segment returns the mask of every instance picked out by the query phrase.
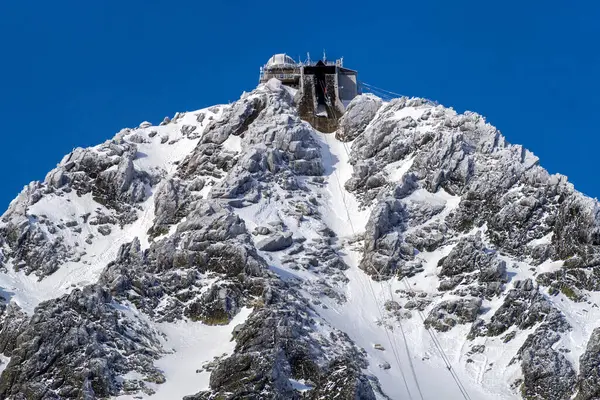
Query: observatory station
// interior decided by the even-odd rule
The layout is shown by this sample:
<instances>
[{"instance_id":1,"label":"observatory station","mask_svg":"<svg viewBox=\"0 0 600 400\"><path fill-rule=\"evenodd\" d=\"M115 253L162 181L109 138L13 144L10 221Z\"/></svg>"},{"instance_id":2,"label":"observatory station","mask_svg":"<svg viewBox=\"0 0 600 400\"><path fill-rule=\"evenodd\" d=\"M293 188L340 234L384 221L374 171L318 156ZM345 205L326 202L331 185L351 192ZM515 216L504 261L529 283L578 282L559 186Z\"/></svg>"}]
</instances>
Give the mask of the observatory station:
<instances>
[{"instance_id":1,"label":"observatory station","mask_svg":"<svg viewBox=\"0 0 600 400\"><path fill-rule=\"evenodd\" d=\"M358 95L357 71L343 67L343 58L332 62L327 61L325 53L322 60L313 63L309 56L306 62L297 62L286 54L276 54L270 58L266 64L260 68L260 83L264 83L273 78L280 80L283 84L298 90L296 97L300 116L304 120L320 131L330 133L337 129L339 119L352 99Z\"/></svg>"}]
</instances>

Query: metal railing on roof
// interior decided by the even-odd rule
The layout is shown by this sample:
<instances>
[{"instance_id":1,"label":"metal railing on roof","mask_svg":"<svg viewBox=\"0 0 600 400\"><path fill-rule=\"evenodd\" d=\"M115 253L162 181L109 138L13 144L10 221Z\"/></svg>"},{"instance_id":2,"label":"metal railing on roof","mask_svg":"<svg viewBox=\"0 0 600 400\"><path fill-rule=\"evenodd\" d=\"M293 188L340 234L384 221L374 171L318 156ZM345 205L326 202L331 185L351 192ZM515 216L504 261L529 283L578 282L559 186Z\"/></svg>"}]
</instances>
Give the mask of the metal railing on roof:
<instances>
[{"instance_id":1,"label":"metal railing on roof","mask_svg":"<svg viewBox=\"0 0 600 400\"><path fill-rule=\"evenodd\" d=\"M260 75L260 79L263 80L267 80L272 78L276 78L280 80L295 80L300 78L300 74L289 74L271 73L265 72L267 73L261 73Z\"/></svg>"}]
</instances>

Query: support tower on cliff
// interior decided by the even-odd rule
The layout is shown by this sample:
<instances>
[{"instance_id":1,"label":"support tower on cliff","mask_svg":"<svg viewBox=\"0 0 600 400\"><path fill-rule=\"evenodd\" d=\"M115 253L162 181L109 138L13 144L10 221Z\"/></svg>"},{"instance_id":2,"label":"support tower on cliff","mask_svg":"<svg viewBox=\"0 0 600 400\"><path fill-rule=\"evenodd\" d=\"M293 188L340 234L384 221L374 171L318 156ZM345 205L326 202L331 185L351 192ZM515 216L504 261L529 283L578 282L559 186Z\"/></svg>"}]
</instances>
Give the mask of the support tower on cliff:
<instances>
[{"instance_id":1,"label":"support tower on cliff","mask_svg":"<svg viewBox=\"0 0 600 400\"><path fill-rule=\"evenodd\" d=\"M301 118L309 123L319 131L330 133L337 129L339 119L352 99L358 95L358 88L357 71L343 67L343 58L332 62L321 60L315 63L309 61L305 62L297 62L285 54L275 54L260 70L260 83L264 83L273 78L278 79L284 84L298 90L296 97Z\"/></svg>"}]
</instances>

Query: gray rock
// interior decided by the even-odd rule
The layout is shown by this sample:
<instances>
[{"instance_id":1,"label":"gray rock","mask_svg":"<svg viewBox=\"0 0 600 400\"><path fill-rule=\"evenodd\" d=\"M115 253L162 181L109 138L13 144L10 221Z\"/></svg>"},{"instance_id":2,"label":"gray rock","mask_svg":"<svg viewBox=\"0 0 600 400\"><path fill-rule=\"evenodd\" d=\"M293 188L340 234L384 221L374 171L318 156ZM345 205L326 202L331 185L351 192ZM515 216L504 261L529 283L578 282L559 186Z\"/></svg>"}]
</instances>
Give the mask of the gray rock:
<instances>
[{"instance_id":1,"label":"gray rock","mask_svg":"<svg viewBox=\"0 0 600 400\"><path fill-rule=\"evenodd\" d=\"M405 303L404 308L411 310L416 309L420 311L424 311L429 304L431 304L431 300L425 299L413 299L409 300Z\"/></svg>"},{"instance_id":2,"label":"gray rock","mask_svg":"<svg viewBox=\"0 0 600 400\"><path fill-rule=\"evenodd\" d=\"M279 251L283 250L289 247L293 244L292 233L276 233L266 238L260 240L256 245L257 249L270 252Z\"/></svg>"},{"instance_id":3,"label":"gray rock","mask_svg":"<svg viewBox=\"0 0 600 400\"><path fill-rule=\"evenodd\" d=\"M472 272L478 270L485 278L487 270L496 271L496 267L494 263L494 255L486 250L479 235L474 237L467 237L461 240L453 249L448 256L440 260L441 268L440 275L450 277L464 273Z\"/></svg>"},{"instance_id":4,"label":"gray rock","mask_svg":"<svg viewBox=\"0 0 600 400\"><path fill-rule=\"evenodd\" d=\"M381 369L388 370L392 367L391 366L388 362L383 362L379 364L379 366Z\"/></svg>"},{"instance_id":5,"label":"gray rock","mask_svg":"<svg viewBox=\"0 0 600 400\"><path fill-rule=\"evenodd\" d=\"M577 380L576 374L572 365L562 353L552 347L559 340L562 334L570 331L570 326L558 310L553 309L544 322L527 339L519 351L518 356L521 360L521 364L523 375L523 383L521 389L523 397L540 398L556 400L564 400L571 399Z\"/></svg>"},{"instance_id":6,"label":"gray rock","mask_svg":"<svg viewBox=\"0 0 600 400\"><path fill-rule=\"evenodd\" d=\"M189 305L184 312L187 317L195 321L200 321L207 325L227 325L231 320L239 311L243 295L241 285L233 284L215 284L197 300Z\"/></svg>"},{"instance_id":7,"label":"gray rock","mask_svg":"<svg viewBox=\"0 0 600 400\"><path fill-rule=\"evenodd\" d=\"M110 294L98 287L90 286L82 290L76 289L70 294L42 304L37 308L29 324L21 330L15 340L17 345L11 352L11 359L0 378L0 397L6 398L23 394L28 399L67 398L93 398L119 395L122 385L117 377L120 372L135 371L150 376L157 382L165 381L162 373L151 364L159 353L159 342L154 331L140 320L135 321L122 318L122 313L111 306ZM51 393L58 397L47 397ZM119 348L128 350L123 352Z\"/></svg>"},{"instance_id":8,"label":"gray rock","mask_svg":"<svg viewBox=\"0 0 600 400\"><path fill-rule=\"evenodd\" d=\"M271 231L268 227L260 226L256 228L256 230L257 234L262 235L268 235L272 232Z\"/></svg>"},{"instance_id":9,"label":"gray rock","mask_svg":"<svg viewBox=\"0 0 600 400\"><path fill-rule=\"evenodd\" d=\"M187 188L179 180L173 179L166 179L158 186L154 197L155 217L154 224L148 233L152 238L168 232L169 226L178 222L186 215L191 202L191 196Z\"/></svg>"},{"instance_id":10,"label":"gray rock","mask_svg":"<svg viewBox=\"0 0 600 400\"><path fill-rule=\"evenodd\" d=\"M198 136L196 131L197 127L196 125L182 125L181 130L182 134L187 137L193 139L197 138Z\"/></svg>"},{"instance_id":11,"label":"gray rock","mask_svg":"<svg viewBox=\"0 0 600 400\"><path fill-rule=\"evenodd\" d=\"M475 336L498 336L504 333L512 326L516 326L520 329L527 329L532 327L537 323L542 322L553 309L552 305L538 289L529 278L528 280L515 282L514 289L510 290L504 299L503 303L494 314L488 324L474 324L472 329L470 335Z\"/></svg>"},{"instance_id":12,"label":"gray rock","mask_svg":"<svg viewBox=\"0 0 600 400\"><path fill-rule=\"evenodd\" d=\"M339 128L336 134L336 139L346 142L354 140L358 136L362 134L367 126L375 117L378 110L382 104L382 100L378 97L367 94L365 95L359 96L352 100L339 122Z\"/></svg>"},{"instance_id":13,"label":"gray rock","mask_svg":"<svg viewBox=\"0 0 600 400\"><path fill-rule=\"evenodd\" d=\"M435 306L425 320L424 323L427 328L431 327L443 332L448 331L458 324L462 324L471 323L475 321L481 307L482 300L477 298L468 299L446 300Z\"/></svg>"},{"instance_id":14,"label":"gray rock","mask_svg":"<svg viewBox=\"0 0 600 400\"><path fill-rule=\"evenodd\" d=\"M112 231L110 227L111 226L106 225L102 225L98 227L98 232L104 236L105 236L109 235Z\"/></svg>"},{"instance_id":15,"label":"gray rock","mask_svg":"<svg viewBox=\"0 0 600 400\"><path fill-rule=\"evenodd\" d=\"M128 136L127 139L129 142L134 143L140 144L143 143L149 143L149 140L142 134L138 132Z\"/></svg>"},{"instance_id":16,"label":"gray rock","mask_svg":"<svg viewBox=\"0 0 600 400\"><path fill-rule=\"evenodd\" d=\"M578 388L577 396L574 398L577 400L590 400L600 397L600 328L595 328L592 333L587 344L585 351L580 358L580 364L577 388Z\"/></svg>"}]
</instances>

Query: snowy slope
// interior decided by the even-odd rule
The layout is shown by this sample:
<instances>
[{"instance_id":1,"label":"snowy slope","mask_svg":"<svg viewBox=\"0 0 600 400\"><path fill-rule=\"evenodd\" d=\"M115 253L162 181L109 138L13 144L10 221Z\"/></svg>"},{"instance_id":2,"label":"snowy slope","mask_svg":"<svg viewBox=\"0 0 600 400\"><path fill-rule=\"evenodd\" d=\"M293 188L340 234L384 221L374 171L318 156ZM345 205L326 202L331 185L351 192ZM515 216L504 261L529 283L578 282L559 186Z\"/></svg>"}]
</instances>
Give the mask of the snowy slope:
<instances>
[{"instance_id":1,"label":"snowy slope","mask_svg":"<svg viewBox=\"0 0 600 400\"><path fill-rule=\"evenodd\" d=\"M4 398L50 398L187 399L241 398L438 399L594 398L595 394L599 311L600 206L579 193L561 176L548 174L528 150L507 143L501 134L476 113L461 114L423 99L397 99L387 102L366 94L351 102L336 134L322 134L298 117L293 91L273 79L232 104L179 114L157 127L145 122L94 148L73 150L42 182L33 182L14 200L0 222L0 286L2 293L0 344L0 395Z\"/></svg>"},{"instance_id":2,"label":"snowy slope","mask_svg":"<svg viewBox=\"0 0 600 400\"><path fill-rule=\"evenodd\" d=\"M96 282L101 272L109 261L114 260L121 245L130 241L135 237L139 237L145 247L149 246L147 232L154 220L154 189L149 187L147 197L139 206L138 219L132 223L121 227L115 226L109 235L99 235L95 226L86 223L81 226L81 232L61 232L61 239L72 245L80 248L85 255L78 257L77 261L67 262L56 272L42 280L35 276L15 271L8 265L7 272L0 274L0 286L10 291L11 299L29 313L42 301L58 297L77 287ZM199 134L206 126L210 118L218 118L222 112L222 108L217 107L181 114L177 122L163 126L152 126L121 132L116 136L121 136L125 142L131 142L132 137L136 136L137 154L134 163L136 169L147 171L158 171L168 177L173 175L177 165L197 143L200 136L191 139L181 132L181 126L194 126ZM49 221L55 224L76 220L78 216L95 213L110 215L111 211L92 199L91 193L79 197L75 192L56 194L48 194L31 206L27 207L26 215L33 220L38 216L45 215ZM93 244L88 244L83 240L90 235L98 235ZM206 115L201 124L197 122L197 115ZM10 206L13 207L20 200L16 198ZM90 151L100 151L101 146L97 146ZM140 137L143 142L138 143Z\"/></svg>"},{"instance_id":3,"label":"snowy slope","mask_svg":"<svg viewBox=\"0 0 600 400\"><path fill-rule=\"evenodd\" d=\"M320 315L334 327L349 334L356 343L367 351L369 363L368 373L377 377L386 395L394 399L420 398L419 389L425 398L463 399L462 393L454 385L451 374L445 374L445 366L428 333L423 329L421 320L417 317L403 322L403 326L383 317L385 301L400 300L395 292L404 288L403 282L370 282L371 278L358 268L361 249L355 244L344 243L363 233L371 210L367 207L361 207L355 196L345 190L344 185L351 175L351 166L348 161L348 151L345 144L336 140L329 135L315 132L315 138L319 141L324 160L327 181L322 190L322 207L320 211L327 226L333 230L344 245L340 252L350 268L346 273L348 283L338 289L345 295L347 301L341 304L331 299L323 299L323 308L319 310ZM278 210L278 203L265 206L247 207L238 211L250 227L265 225L273 216L281 213L285 206ZM271 267L285 279L295 279L305 284L322 280L321 274L287 268L276 256L264 255L272 261ZM475 379L469 381L467 371L461 371L460 375L465 381L472 399L489 398L490 393L483 390ZM446 338L443 344L446 349L461 349L465 343L464 337L468 331L464 329L451 338ZM308 221L294 229L295 233L309 239L314 235L315 227ZM389 167L397 180L401 180L402 175L409 167L411 159L404 163ZM435 270L435 266L442 254L423 254L422 258L428 261L428 271ZM427 278L414 283L417 291L435 290L435 284L431 285ZM441 201L449 203L449 210L458 204L459 199L440 193ZM461 351L447 354L454 363L459 363L461 356ZM436 385L426 385L419 377L435 377ZM374 349L375 344L383 344L387 351ZM385 370L379 366L387 362L392 368ZM383 327L382 318L386 320L387 330ZM409 367L411 363L415 369L413 373ZM514 398L508 393L504 398ZM404 329L404 338L399 332ZM409 348L407 352L405 340ZM310 291L305 292L310 297Z\"/></svg>"}]
</instances>

